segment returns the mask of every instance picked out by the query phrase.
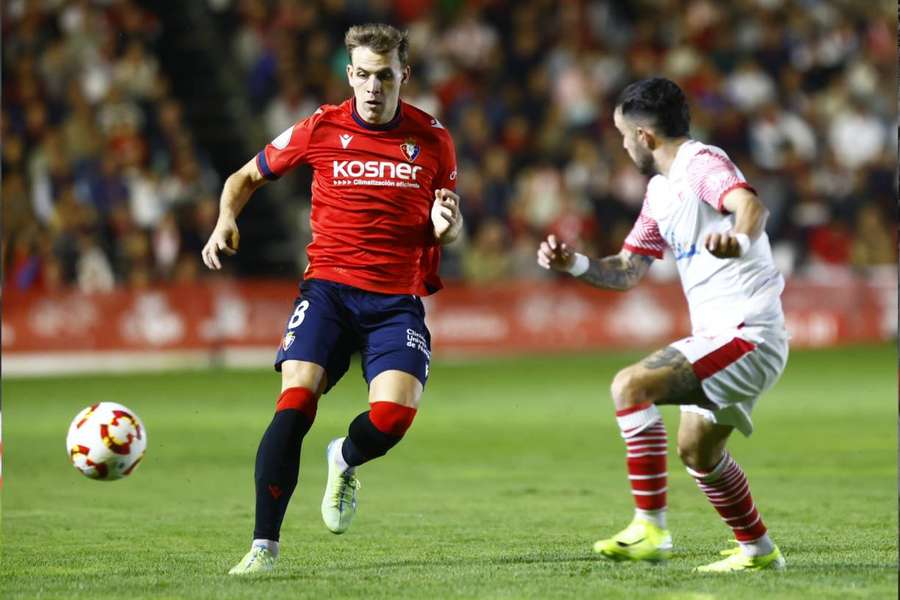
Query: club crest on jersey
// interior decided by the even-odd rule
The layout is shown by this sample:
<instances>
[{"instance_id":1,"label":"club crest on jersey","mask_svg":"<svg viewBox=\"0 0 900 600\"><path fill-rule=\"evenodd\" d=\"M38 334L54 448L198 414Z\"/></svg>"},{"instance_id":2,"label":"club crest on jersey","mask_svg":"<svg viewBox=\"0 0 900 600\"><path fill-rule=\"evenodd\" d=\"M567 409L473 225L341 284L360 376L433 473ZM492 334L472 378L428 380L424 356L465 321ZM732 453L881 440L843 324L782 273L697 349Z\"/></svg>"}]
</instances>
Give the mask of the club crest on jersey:
<instances>
[{"instance_id":1,"label":"club crest on jersey","mask_svg":"<svg viewBox=\"0 0 900 600\"><path fill-rule=\"evenodd\" d=\"M420 152L420 146L411 138L407 138L400 146L402 152L407 161L412 162L417 158Z\"/></svg>"},{"instance_id":2,"label":"club crest on jersey","mask_svg":"<svg viewBox=\"0 0 900 600\"><path fill-rule=\"evenodd\" d=\"M284 351L287 351L291 346L295 340L295 336L294 332L288 332L283 339L282 346Z\"/></svg>"}]
</instances>

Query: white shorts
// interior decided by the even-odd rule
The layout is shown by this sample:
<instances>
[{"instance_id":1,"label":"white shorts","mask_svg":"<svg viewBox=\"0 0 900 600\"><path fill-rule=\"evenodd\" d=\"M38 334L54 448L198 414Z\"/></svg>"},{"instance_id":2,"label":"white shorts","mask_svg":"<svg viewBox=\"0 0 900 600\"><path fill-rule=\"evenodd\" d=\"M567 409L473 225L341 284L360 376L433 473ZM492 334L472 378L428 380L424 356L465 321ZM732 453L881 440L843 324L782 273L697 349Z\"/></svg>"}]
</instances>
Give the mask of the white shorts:
<instances>
[{"instance_id":1,"label":"white shorts","mask_svg":"<svg viewBox=\"0 0 900 600\"><path fill-rule=\"evenodd\" d=\"M714 423L733 426L747 437L753 432L751 414L758 397L775 384L783 372L789 353L787 332L783 328L740 327L712 336L687 337L670 344L688 359L700 380L705 396L719 408L712 410L695 405L681 405L681 411L699 414Z\"/></svg>"}]
</instances>

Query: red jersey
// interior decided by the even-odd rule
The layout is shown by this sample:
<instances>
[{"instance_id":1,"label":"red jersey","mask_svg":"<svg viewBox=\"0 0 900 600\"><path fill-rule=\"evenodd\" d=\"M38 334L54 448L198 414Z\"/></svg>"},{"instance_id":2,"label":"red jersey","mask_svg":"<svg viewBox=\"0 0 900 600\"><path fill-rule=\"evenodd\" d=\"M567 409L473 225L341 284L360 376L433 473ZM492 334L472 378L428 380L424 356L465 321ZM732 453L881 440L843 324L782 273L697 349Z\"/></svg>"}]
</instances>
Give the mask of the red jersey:
<instances>
[{"instance_id":1,"label":"red jersey","mask_svg":"<svg viewBox=\"0 0 900 600\"><path fill-rule=\"evenodd\" d=\"M428 295L443 287L437 273L441 248L434 234L430 214L435 189L444 188L455 190L457 172L455 151L449 132L430 115L400 100L395 118L382 125L369 124L359 117L352 98L338 106L324 105L309 117L294 124L265 147L256 157L257 168L268 179L275 179L300 164L309 164L313 170L311 223L312 241L307 247L309 262L304 277L329 280L380 293Z\"/></svg>"}]
</instances>

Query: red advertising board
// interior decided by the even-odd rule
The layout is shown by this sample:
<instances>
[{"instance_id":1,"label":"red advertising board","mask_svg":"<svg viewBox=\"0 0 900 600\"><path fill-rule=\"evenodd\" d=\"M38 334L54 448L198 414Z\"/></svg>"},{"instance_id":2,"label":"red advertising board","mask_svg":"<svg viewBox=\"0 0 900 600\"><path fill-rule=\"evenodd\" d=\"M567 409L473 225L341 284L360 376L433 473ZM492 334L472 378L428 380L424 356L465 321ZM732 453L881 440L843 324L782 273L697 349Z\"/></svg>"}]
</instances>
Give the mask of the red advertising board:
<instances>
[{"instance_id":1,"label":"red advertising board","mask_svg":"<svg viewBox=\"0 0 900 600\"><path fill-rule=\"evenodd\" d=\"M54 295L7 291L3 297L2 347L5 366L12 359L64 354L190 351L209 354L228 349L276 350L297 288L291 281L221 281L87 295L72 291ZM452 286L425 300L435 355L535 353L620 348L652 348L689 334L691 326L679 284L645 283L626 293L597 290L573 281L556 282L516 282L476 287ZM814 283L794 278L788 283L783 300L793 347L824 346L891 339L897 332L897 280L877 283L861 279L832 284Z\"/></svg>"}]
</instances>

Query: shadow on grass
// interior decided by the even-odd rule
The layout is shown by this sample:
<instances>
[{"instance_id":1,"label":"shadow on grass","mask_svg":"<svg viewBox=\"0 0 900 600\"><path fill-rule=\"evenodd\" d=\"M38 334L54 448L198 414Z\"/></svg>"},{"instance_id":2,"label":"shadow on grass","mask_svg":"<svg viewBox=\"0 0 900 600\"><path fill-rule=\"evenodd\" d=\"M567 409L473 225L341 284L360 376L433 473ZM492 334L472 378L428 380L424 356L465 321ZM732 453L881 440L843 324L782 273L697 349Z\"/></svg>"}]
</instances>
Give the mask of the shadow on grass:
<instances>
[{"instance_id":1,"label":"shadow on grass","mask_svg":"<svg viewBox=\"0 0 900 600\"><path fill-rule=\"evenodd\" d=\"M356 564L343 563L340 569L356 573L375 572L386 569L409 568L432 568L439 569L459 567L473 568L489 566L556 564L556 565L568 563L573 564L595 563L599 566L611 566L618 564L593 555L581 553L563 554L531 554L490 557L481 556L445 558L436 557L378 561L379 562L363 562ZM264 575L266 580L281 581L309 578L331 570L328 566L317 565L315 569L300 573L281 573ZM663 568L662 565L648 563L640 565L652 568Z\"/></svg>"}]
</instances>

